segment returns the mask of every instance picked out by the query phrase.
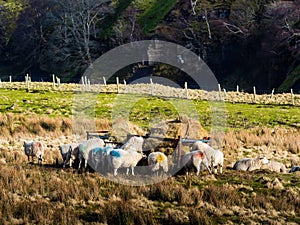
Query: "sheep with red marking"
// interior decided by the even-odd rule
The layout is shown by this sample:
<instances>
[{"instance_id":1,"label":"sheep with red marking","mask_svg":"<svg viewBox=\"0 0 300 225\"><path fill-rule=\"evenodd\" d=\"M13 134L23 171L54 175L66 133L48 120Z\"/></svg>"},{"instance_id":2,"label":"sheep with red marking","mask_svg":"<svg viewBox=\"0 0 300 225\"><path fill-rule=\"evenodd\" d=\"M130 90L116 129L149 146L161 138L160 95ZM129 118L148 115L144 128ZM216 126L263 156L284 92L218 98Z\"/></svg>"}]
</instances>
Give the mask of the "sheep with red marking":
<instances>
[{"instance_id":1,"label":"sheep with red marking","mask_svg":"<svg viewBox=\"0 0 300 225\"><path fill-rule=\"evenodd\" d=\"M96 138L91 138L93 139L89 139L79 144L79 152L78 156L79 160L79 164L78 169L80 169L83 160L84 158L85 162L84 168L87 169L87 164L89 163L87 162L92 163L92 158L91 160L92 154L92 150L96 148L103 148L105 145L104 141L102 139ZM92 166L94 166L93 164Z\"/></svg>"},{"instance_id":2,"label":"sheep with red marking","mask_svg":"<svg viewBox=\"0 0 300 225\"><path fill-rule=\"evenodd\" d=\"M196 151L189 152L182 156L181 166L185 169L187 175L191 169L196 168L196 175L198 176L201 169L201 164L202 166L203 164L210 174L211 172L211 171L209 167L208 160L205 155L203 151L199 150L194 150Z\"/></svg>"},{"instance_id":3,"label":"sheep with red marking","mask_svg":"<svg viewBox=\"0 0 300 225\"><path fill-rule=\"evenodd\" d=\"M148 155L148 165L152 167L152 169L151 169L153 172L158 171L161 167L166 174L168 171L168 158L164 153L160 152L153 152Z\"/></svg>"},{"instance_id":4,"label":"sheep with red marking","mask_svg":"<svg viewBox=\"0 0 300 225\"><path fill-rule=\"evenodd\" d=\"M34 157L37 157L38 159L38 164L41 165L42 163L43 158L44 154L44 146L42 142L38 141L24 141L24 149L25 153L28 157L28 162L30 159L30 155L32 158L32 162L34 161Z\"/></svg>"},{"instance_id":5,"label":"sheep with red marking","mask_svg":"<svg viewBox=\"0 0 300 225\"><path fill-rule=\"evenodd\" d=\"M144 158L146 158L146 154L145 156L142 152L133 151L135 150L126 151L122 149L115 149L111 151L110 152L110 153L108 161L110 165L110 169L111 167L113 170L114 176L116 176L119 168L127 168L126 176L127 175L129 174L129 168L131 168L131 172L133 176L134 174L134 169L139 161Z\"/></svg>"},{"instance_id":6,"label":"sheep with red marking","mask_svg":"<svg viewBox=\"0 0 300 225\"><path fill-rule=\"evenodd\" d=\"M224 155L222 151L218 150L213 148L207 144L202 142L203 141L196 141L192 146L192 151L199 150L203 151L204 154L212 171L215 173L217 173L217 169L219 166L219 173L222 174L222 170L224 162Z\"/></svg>"}]
</instances>

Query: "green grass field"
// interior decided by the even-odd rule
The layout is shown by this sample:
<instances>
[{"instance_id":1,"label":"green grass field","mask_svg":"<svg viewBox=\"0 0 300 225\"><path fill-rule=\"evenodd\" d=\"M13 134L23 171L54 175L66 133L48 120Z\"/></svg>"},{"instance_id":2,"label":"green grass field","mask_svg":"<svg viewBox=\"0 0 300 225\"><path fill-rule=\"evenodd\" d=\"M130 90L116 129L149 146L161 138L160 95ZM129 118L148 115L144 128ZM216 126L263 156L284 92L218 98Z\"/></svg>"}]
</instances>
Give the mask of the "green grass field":
<instances>
[{"instance_id":1,"label":"green grass field","mask_svg":"<svg viewBox=\"0 0 300 225\"><path fill-rule=\"evenodd\" d=\"M150 121L154 119L162 119L169 120L176 119L181 114L185 114L195 118L198 117L200 122L205 129L210 129L212 122L214 116L222 118L226 123L226 129L231 130L247 129L254 127L272 127L276 126L293 127L299 127L300 115L300 111L299 106L285 105L230 103L209 102L202 100L190 100L166 98L128 94L108 94L102 93L100 94L92 94L96 99L94 111L96 117L100 119L110 119L114 116L128 116L131 122L146 129L149 128ZM82 101L84 105L88 104L91 95L83 96L86 94L74 94L74 92L56 91L45 91L45 90L29 92L25 90L20 90L0 89L0 113L10 113L30 115L30 114L45 115L52 117L71 117L72 111L78 105L78 101Z\"/></svg>"}]
</instances>

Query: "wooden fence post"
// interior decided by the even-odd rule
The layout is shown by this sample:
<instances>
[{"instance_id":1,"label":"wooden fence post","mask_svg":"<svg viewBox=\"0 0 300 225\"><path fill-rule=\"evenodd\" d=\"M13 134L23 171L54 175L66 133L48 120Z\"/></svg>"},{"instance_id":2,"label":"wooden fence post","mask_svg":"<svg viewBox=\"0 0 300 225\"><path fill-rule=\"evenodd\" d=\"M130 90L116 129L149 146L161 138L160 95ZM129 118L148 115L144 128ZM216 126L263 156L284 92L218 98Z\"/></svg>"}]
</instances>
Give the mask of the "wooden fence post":
<instances>
[{"instance_id":1,"label":"wooden fence post","mask_svg":"<svg viewBox=\"0 0 300 225\"><path fill-rule=\"evenodd\" d=\"M178 168L182 167L181 166L181 162L182 150L182 137L180 136L178 136L178 143L177 147L178 149L177 164Z\"/></svg>"},{"instance_id":2,"label":"wooden fence post","mask_svg":"<svg viewBox=\"0 0 300 225\"><path fill-rule=\"evenodd\" d=\"M56 76L57 86L60 87L60 79L61 78L57 77Z\"/></svg>"},{"instance_id":3,"label":"wooden fence post","mask_svg":"<svg viewBox=\"0 0 300 225\"><path fill-rule=\"evenodd\" d=\"M152 78L150 76L150 88L151 96L155 95L154 94L154 90Z\"/></svg>"},{"instance_id":4,"label":"wooden fence post","mask_svg":"<svg viewBox=\"0 0 300 225\"><path fill-rule=\"evenodd\" d=\"M53 86L53 90L55 87L55 76L56 75L52 74Z\"/></svg>"},{"instance_id":5,"label":"wooden fence post","mask_svg":"<svg viewBox=\"0 0 300 225\"><path fill-rule=\"evenodd\" d=\"M256 103L256 87L254 85L253 89L254 97L254 103Z\"/></svg>"},{"instance_id":6,"label":"wooden fence post","mask_svg":"<svg viewBox=\"0 0 300 225\"><path fill-rule=\"evenodd\" d=\"M294 96L293 89L291 89L291 95L292 105L295 105Z\"/></svg>"},{"instance_id":7,"label":"wooden fence post","mask_svg":"<svg viewBox=\"0 0 300 225\"><path fill-rule=\"evenodd\" d=\"M187 82L184 83L185 89L185 98L188 99L189 98L188 91L188 86Z\"/></svg>"},{"instance_id":8,"label":"wooden fence post","mask_svg":"<svg viewBox=\"0 0 300 225\"><path fill-rule=\"evenodd\" d=\"M88 83L87 76L84 76L85 89L87 92L88 87Z\"/></svg>"},{"instance_id":9,"label":"wooden fence post","mask_svg":"<svg viewBox=\"0 0 300 225\"><path fill-rule=\"evenodd\" d=\"M88 91L91 91L91 83L89 78L87 81L88 83L88 87L87 85Z\"/></svg>"},{"instance_id":10,"label":"wooden fence post","mask_svg":"<svg viewBox=\"0 0 300 225\"><path fill-rule=\"evenodd\" d=\"M124 92L126 92L126 80L125 79L123 80L124 84Z\"/></svg>"},{"instance_id":11,"label":"wooden fence post","mask_svg":"<svg viewBox=\"0 0 300 225\"><path fill-rule=\"evenodd\" d=\"M25 77L25 82L27 91L29 91L29 76L27 73Z\"/></svg>"},{"instance_id":12,"label":"wooden fence post","mask_svg":"<svg viewBox=\"0 0 300 225\"><path fill-rule=\"evenodd\" d=\"M270 99L272 99L274 94L275 88L273 88L270 96Z\"/></svg>"},{"instance_id":13,"label":"wooden fence post","mask_svg":"<svg viewBox=\"0 0 300 225\"><path fill-rule=\"evenodd\" d=\"M116 77L117 89L117 93L119 93L119 77Z\"/></svg>"},{"instance_id":14,"label":"wooden fence post","mask_svg":"<svg viewBox=\"0 0 300 225\"><path fill-rule=\"evenodd\" d=\"M224 100L222 98L222 96L221 86L222 85L218 84L219 98L220 101Z\"/></svg>"}]
</instances>

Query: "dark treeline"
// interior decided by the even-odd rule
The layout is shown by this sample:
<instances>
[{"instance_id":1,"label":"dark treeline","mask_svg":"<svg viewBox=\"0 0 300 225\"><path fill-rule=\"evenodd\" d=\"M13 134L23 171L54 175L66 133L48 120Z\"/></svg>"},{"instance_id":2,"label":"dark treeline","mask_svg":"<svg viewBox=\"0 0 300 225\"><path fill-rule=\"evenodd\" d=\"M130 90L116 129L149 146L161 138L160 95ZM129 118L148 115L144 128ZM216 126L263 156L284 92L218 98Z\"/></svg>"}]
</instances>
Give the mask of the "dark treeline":
<instances>
[{"instance_id":1,"label":"dark treeline","mask_svg":"<svg viewBox=\"0 0 300 225\"><path fill-rule=\"evenodd\" d=\"M112 1L94 0L0 0L0 77L4 80L9 74L23 80L26 73L30 74L33 80L50 80L53 74L59 76L63 82L77 82L87 67L96 59L104 53L117 46L134 41L154 38L173 42L181 45L191 50L200 56L210 67L224 88L233 89L238 85L245 90L251 90L254 85L260 90L270 90L274 88L278 91L300 90L300 1L252 0L154 0L116 0ZM186 75L181 73L178 69L162 64L156 64L146 69L136 65L125 68L119 75L129 79L133 71L140 75L146 72L166 77L179 82L187 79Z\"/></svg>"}]
</instances>

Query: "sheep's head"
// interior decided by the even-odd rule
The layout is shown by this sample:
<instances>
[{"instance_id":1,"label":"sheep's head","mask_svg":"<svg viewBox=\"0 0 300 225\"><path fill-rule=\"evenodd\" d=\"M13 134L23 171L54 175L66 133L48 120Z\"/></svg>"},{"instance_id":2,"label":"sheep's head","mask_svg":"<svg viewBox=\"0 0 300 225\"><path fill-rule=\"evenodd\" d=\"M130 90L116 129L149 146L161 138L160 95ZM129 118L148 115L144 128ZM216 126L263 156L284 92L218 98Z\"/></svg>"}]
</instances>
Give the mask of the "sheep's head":
<instances>
[{"instance_id":1,"label":"sheep's head","mask_svg":"<svg viewBox=\"0 0 300 225\"><path fill-rule=\"evenodd\" d=\"M260 156L258 157L259 159L262 163L262 164L266 164L270 162L269 161L265 156Z\"/></svg>"},{"instance_id":2,"label":"sheep's head","mask_svg":"<svg viewBox=\"0 0 300 225\"><path fill-rule=\"evenodd\" d=\"M28 153L33 151L33 147L32 142L30 142L24 141L24 146L23 144L25 152Z\"/></svg>"}]
</instances>

